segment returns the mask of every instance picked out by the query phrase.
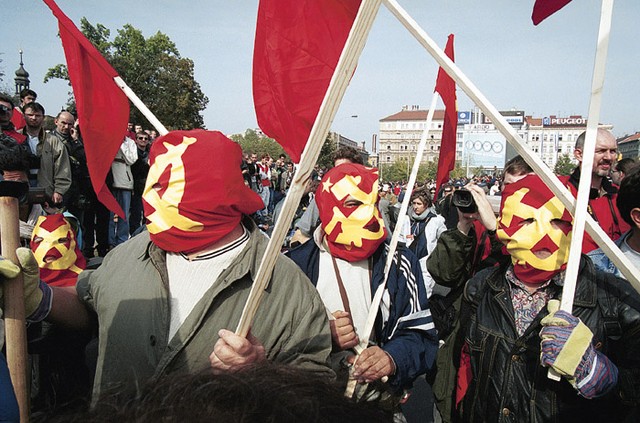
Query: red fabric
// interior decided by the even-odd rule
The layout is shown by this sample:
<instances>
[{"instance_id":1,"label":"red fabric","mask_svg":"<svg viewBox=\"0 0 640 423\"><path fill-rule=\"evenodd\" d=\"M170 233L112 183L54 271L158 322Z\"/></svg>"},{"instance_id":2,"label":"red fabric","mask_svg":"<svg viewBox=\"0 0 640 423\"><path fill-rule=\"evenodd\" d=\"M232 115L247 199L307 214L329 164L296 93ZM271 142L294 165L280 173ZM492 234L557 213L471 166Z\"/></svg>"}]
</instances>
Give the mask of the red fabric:
<instances>
[{"instance_id":1,"label":"red fabric","mask_svg":"<svg viewBox=\"0 0 640 423\"><path fill-rule=\"evenodd\" d=\"M53 214L39 217L33 232L30 244L30 248L34 253L40 269L40 278L46 283L52 286L75 286L79 273L86 268L86 261L77 243L76 234L66 217L61 214Z\"/></svg>"},{"instance_id":2,"label":"red fabric","mask_svg":"<svg viewBox=\"0 0 640 423\"><path fill-rule=\"evenodd\" d=\"M456 408L459 408L460 403L464 398L473 377L471 364L470 359L470 354L468 345L465 343L462 348L460 357L459 368L457 374L456 399Z\"/></svg>"},{"instance_id":3,"label":"red fabric","mask_svg":"<svg viewBox=\"0 0 640 423\"><path fill-rule=\"evenodd\" d=\"M533 24L537 25L545 19L565 6L572 1L570 0L536 0L533 8L532 17Z\"/></svg>"},{"instance_id":4,"label":"red fabric","mask_svg":"<svg viewBox=\"0 0 640 423\"><path fill-rule=\"evenodd\" d=\"M378 198L378 171L358 164L344 163L331 169L323 178L316 192L316 203L318 207L321 225L325 233L329 251L332 255L347 261L352 262L363 260L371 256L384 241L388 235L377 206ZM352 204L344 205L348 201L355 200Z\"/></svg>"},{"instance_id":5,"label":"red fabric","mask_svg":"<svg viewBox=\"0 0 640 423\"><path fill-rule=\"evenodd\" d=\"M616 240L630 229L629 225L622 217L617 207L617 193L612 193L593 199L589 198L588 206L588 210L600 226L612 240ZM582 246L582 252L585 254L600 247L586 231L584 232ZM558 176L562 183L568 188L575 198L577 198L577 188L569 180L570 176ZM615 219L612 213L612 209L615 214Z\"/></svg>"},{"instance_id":6,"label":"red fabric","mask_svg":"<svg viewBox=\"0 0 640 423\"><path fill-rule=\"evenodd\" d=\"M360 0L329 0L319 1L261 0L258 11L253 62L253 95L257 121L262 131L281 145L294 162L298 163L306 143L360 5Z\"/></svg>"},{"instance_id":7,"label":"red fabric","mask_svg":"<svg viewBox=\"0 0 640 423\"><path fill-rule=\"evenodd\" d=\"M457 118L456 89L454 80L440 67L438 74L435 89L434 91L439 93L445 106L445 114L442 135L441 146L439 155L438 168L436 179L436 192L441 185L448 181L450 172L455 166L456 135L457 129ZM454 49L453 47L454 35L450 33L444 52L454 62Z\"/></svg>"},{"instance_id":8,"label":"red fabric","mask_svg":"<svg viewBox=\"0 0 640 423\"><path fill-rule=\"evenodd\" d=\"M200 252L228 234L239 225L243 214L249 215L265 207L261 198L246 185L241 172L242 154L240 146L217 131L193 130L189 131L173 131L155 140L149 154L150 169L143 195L143 207L148 220L147 228L153 242L165 251L191 253Z\"/></svg>"},{"instance_id":9,"label":"red fabric","mask_svg":"<svg viewBox=\"0 0 640 423\"><path fill-rule=\"evenodd\" d=\"M26 136L12 129L8 129L6 130L2 130L2 133L12 138L19 144L23 144L26 140Z\"/></svg>"},{"instance_id":10,"label":"red fabric","mask_svg":"<svg viewBox=\"0 0 640 423\"><path fill-rule=\"evenodd\" d=\"M125 215L105 184L111 164L124 138L129 117L129 104L128 99L113 79L118 74L91 43L59 8L53 0L43 0L51 10L59 22L59 33L65 53L69 77L73 90L84 143L88 167L93 187L99 200L110 210L121 217Z\"/></svg>"},{"instance_id":11,"label":"red fabric","mask_svg":"<svg viewBox=\"0 0 640 423\"><path fill-rule=\"evenodd\" d=\"M26 126L26 121L24 116L22 112L16 106L13 110L11 121L13 124L16 130L20 130Z\"/></svg>"}]
</instances>

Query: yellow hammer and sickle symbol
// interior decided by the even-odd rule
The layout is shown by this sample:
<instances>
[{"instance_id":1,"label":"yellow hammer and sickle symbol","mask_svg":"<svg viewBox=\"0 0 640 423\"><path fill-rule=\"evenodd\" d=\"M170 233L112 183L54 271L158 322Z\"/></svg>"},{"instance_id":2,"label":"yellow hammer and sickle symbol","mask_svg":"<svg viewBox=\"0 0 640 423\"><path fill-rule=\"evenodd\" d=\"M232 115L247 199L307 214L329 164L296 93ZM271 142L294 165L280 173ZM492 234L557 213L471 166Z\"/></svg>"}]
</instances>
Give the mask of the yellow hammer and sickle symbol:
<instances>
[{"instance_id":1,"label":"yellow hammer and sickle symbol","mask_svg":"<svg viewBox=\"0 0 640 423\"><path fill-rule=\"evenodd\" d=\"M335 242L347 245L351 243L356 247L362 247L362 242L364 239L375 240L379 239L384 233L384 227L381 223L379 231L373 234L363 228L375 213L375 202L377 194L377 187L375 183L371 193L367 193L361 190L358 185L361 181L361 176L356 176L347 175L342 179L331 186L330 189L334 196L340 201L350 195L362 203L348 218L342 213L338 207L334 207L332 220L325 226L325 233L332 233L338 222L342 222L342 232L337 237Z\"/></svg>"},{"instance_id":2,"label":"yellow hammer and sickle symbol","mask_svg":"<svg viewBox=\"0 0 640 423\"><path fill-rule=\"evenodd\" d=\"M195 143L198 139L191 137L183 137L183 142L175 146L165 141L163 145L167 148L167 152L156 157L154 164L150 167L143 195L145 199L155 210L152 214L148 216L149 223L147 227L150 233L154 234L162 232L174 227L182 231L195 232L201 231L205 225L180 214L179 205L184 194L185 186L185 172L182 157L188 146ZM171 166L170 176L167 188L160 197L154 186L168 166Z\"/></svg>"}]
</instances>

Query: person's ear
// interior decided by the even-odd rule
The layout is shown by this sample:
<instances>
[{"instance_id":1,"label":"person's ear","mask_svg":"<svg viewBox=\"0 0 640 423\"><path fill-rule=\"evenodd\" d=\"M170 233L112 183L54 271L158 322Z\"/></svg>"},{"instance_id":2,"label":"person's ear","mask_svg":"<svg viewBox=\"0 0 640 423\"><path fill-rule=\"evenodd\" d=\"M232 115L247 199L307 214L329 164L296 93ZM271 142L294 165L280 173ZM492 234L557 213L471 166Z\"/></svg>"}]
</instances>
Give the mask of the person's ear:
<instances>
[{"instance_id":1,"label":"person's ear","mask_svg":"<svg viewBox=\"0 0 640 423\"><path fill-rule=\"evenodd\" d=\"M577 161L582 162L583 154L583 153L582 149L575 149L574 152L574 157L575 157Z\"/></svg>"},{"instance_id":2,"label":"person's ear","mask_svg":"<svg viewBox=\"0 0 640 423\"><path fill-rule=\"evenodd\" d=\"M640 208L638 207L634 208L633 208L630 213L630 216L636 227L640 228Z\"/></svg>"}]
</instances>

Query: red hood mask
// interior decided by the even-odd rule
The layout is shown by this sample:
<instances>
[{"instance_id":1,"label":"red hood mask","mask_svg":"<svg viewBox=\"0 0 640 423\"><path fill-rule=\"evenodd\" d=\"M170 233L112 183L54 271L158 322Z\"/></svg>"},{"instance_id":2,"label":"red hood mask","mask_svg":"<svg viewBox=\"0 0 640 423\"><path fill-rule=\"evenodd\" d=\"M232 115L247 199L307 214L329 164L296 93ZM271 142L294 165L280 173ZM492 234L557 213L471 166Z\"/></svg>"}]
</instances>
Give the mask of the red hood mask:
<instances>
[{"instance_id":1,"label":"red hood mask","mask_svg":"<svg viewBox=\"0 0 640 423\"><path fill-rule=\"evenodd\" d=\"M323 178L316 192L316 202L319 210L322 227L325 233L330 253L335 256L351 262L363 260L371 256L386 238L387 232L377 207L378 191L378 173L376 169L368 168L358 164L346 163L331 169Z\"/></svg>"},{"instance_id":2,"label":"red hood mask","mask_svg":"<svg viewBox=\"0 0 640 423\"><path fill-rule=\"evenodd\" d=\"M521 281L536 285L545 282L566 268L571 237L572 218L559 199L555 196L537 175L529 175L522 179L506 186L502 195L501 211L498 221L497 236L505 245L512 258L515 274Z\"/></svg>"},{"instance_id":3,"label":"red hood mask","mask_svg":"<svg viewBox=\"0 0 640 423\"><path fill-rule=\"evenodd\" d=\"M143 204L151 240L163 250L172 252L195 253L220 240L239 224L243 214L249 215L264 207L261 198L245 185L241 170L241 147L218 131L192 130L188 131L173 131L155 140L149 154L150 167L143 195Z\"/></svg>"},{"instance_id":4,"label":"red hood mask","mask_svg":"<svg viewBox=\"0 0 640 423\"><path fill-rule=\"evenodd\" d=\"M86 261L80 250L76 241L76 234L68 220L61 214L54 214L39 217L33 231L30 245L40 269L40 278L49 285L56 286L75 286L78 275L86 266Z\"/></svg>"}]
</instances>

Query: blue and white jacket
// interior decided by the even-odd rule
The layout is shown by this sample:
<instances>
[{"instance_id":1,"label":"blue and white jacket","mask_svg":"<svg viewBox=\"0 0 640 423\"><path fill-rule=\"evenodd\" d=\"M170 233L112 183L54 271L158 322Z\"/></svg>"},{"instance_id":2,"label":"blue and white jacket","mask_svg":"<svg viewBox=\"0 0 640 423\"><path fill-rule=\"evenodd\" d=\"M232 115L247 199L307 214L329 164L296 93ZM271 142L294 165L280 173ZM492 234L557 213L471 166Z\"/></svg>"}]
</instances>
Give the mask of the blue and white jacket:
<instances>
[{"instance_id":1,"label":"blue and white jacket","mask_svg":"<svg viewBox=\"0 0 640 423\"><path fill-rule=\"evenodd\" d=\"M589 252L587 255L592 261L596 269L607 273L611 273L618 277L624 278L624 276L616 266L613 261L609 258L601 248ZM619 238L615 241L616 247L621 248L624 241L630 234L631 230L625 233Z\"/></svg>"},{"instance_id":2,"label":"blue and white jacket","mask_svg":"<svg viewBox=\"0 0 640 423\"><path fill-rule=\"evenodd\" d=\"M389 273L386 289L391 301L388 320L384 321L379 312L374 329L377 344L392 357L396 365L396 373L388 379L391 387L398 390L410 388L413 382L418 376L427 372L433 366L438 347L437 333L431 315L419 263L414 254L405 248L399 247ZM320 249L313 239L286 253L304 271L314 285L318 282ZM373 255L373 267L371 285L372 296L384 281L384 267L389 247L385 242ZM400 264L398 267L398 257L400 257Z\"/></svg>"}]
</instances>

